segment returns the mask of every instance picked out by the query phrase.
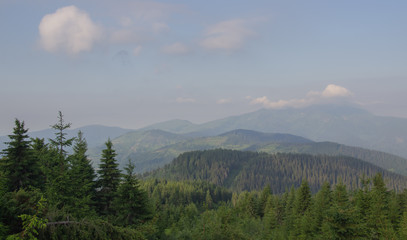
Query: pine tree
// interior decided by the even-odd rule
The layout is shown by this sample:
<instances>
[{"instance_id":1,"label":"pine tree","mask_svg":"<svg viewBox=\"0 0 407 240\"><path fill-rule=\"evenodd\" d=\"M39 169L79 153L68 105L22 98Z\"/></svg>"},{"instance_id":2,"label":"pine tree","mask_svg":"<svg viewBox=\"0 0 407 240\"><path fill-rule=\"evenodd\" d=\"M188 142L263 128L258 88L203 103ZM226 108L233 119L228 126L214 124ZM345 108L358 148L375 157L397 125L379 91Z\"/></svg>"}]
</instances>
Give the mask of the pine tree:
<instances>
[{"instance_id":1,"label":"pine tree","mask_svg":"<svg viewBox=\"0 0 407 240\"><path fill-rule=\"evenodd\" d=\"M95 181L96 175L91 163L86 154L87 150L87 144L85 140L81 131L79 131L74 143L73 149L74 153L69 157L70 167L69 174L71 181L71 185L74 186L75 190L73 194L76 199L75 203L75 209L80 209L77 214L81 216L89 215L93 204L93 200L95 196L96 190L96 185Z\"/></svg>"},{"instance_id":2,"label":"pine tree","mask_svg":"<svg viewBox=\"0 0 407 240\"><path fill-rule=\"evenodd\" d=\"M311 212L313 213L314 218L314 222L316 230L319 234L321 232L323 221L327 216L328 212L331 207L332 203L332 191L329 183L325 182L322 186L321 188L315 196L315 200L313 203Z\"/></svg>"},{"instance_id":3,"label":"pine tree","mask_svg":"<svg viewBox=\"0 0 407 240\"><path fill-rule=\"evenodd\" d=\"M370 230L371 238L391 238L395 234L389 218L389 198L390 196L387 190L381 174L379 173L374 176L373 181L373 186L371 192L371 200L368 212L367 223Z\"/></svg>"},{"instance_id":4,"label":"pine tree","mask_svg":"<svg viewBox=\"0 0 407 240\"><path fill-rule=\"evenodd\" d=\"M115 195L120 182L121 173L118 168L118 164L115 158L117 154L113 148L113 145L110 139L105 143L106 147L102 152L102 157L100 161L99 170L98 169L99 178L97 182L97 185L100 189L98 193L98 202L99 210L102 215L107 215L113 212L112 203Z\"/></svg>"},{"instance_id":5,"label":"pine tree","mask_svg":"<svg viewBox=\"0 0 407 240\"><path fill-rule=\"evenodd\" d=\"M9 135L10 141L5 143L9 146L1 152L4 156L4 157L0 165L1 169L6 177L10 191L14 191L22 188L26 188L30 186L39 187L41 183L42 174L37 160L34 156L31 148L27 133L28 129L24 129L24 121L20 122L17 118L15 121L15 126L13 130L13 134Z\"/></svg>"},{"instance_id":6,"label":"pine tree","mask_svg":"<svg viewBox=\"0 0 407 240\"><path fill-rule=\"evenodd\" d=\"M297 215L303 215L308 208L310 207L311 203L311 191L308 182L305 180L303 180L301 184L299 189L297 191L295 203L295 211Z\"/></svg>"},{"instance_id":7,"label":"pine tree","mask_svg":"<svg viewBox=\"0 0 407 240\"><path fill-rule=\"evenodd\" d=\"M260 196L259 203L259 213L260 217L263 217L265 215L266 207L268 199L272 196L272 193L270 185L268 184L263 190Z\"/></svg>"},{"instance_id":8,"label":"pine tree","mask_svg":"<svg viewBox=\"0 0 407 240\"><path fill-rule=\"evenodd\" d=\"M330 236L329 240L330 239L353 239L357 238L360 233L359 231L358 221L356 211L354 207L349 200L349 197L346 188L345 184L337 184L333 193L332 206L329 211L326 220L326 226L323 225L323 229L325 236Z\"/></svg>"},{"instance_id":9,"label":"pine tree","mask_svg":"<svg viewBox=\"0 0 407 240\"><path fill-rule=\"evenodd\" d=\"M204 205L206 210L207 209L208 211L208 209L212 209L213 205L213 200L211 196L210 190L208 189L206 193Z\"/></svg>"},{"instance_id":10,"label":"pine tree","mask_svg":"<svg viewBox=\"0 0 407 240\"><path fill-rule=\"evenodd\" d=\"M65 122L63 118L63 114L60 110L58 114L58 119L57 123L51 126L52 128L56 130L55 135L55 139L49 139L50 143L55 147L58 149L61 172L66 168L66 163L65 161L66 153L65 147L71 146L73 141L74 141L74 138L71 138L67 139L65 130L71 127L71 123L69 123L65 124Z\"/></svg>"},{"instance_id":11,"label":"pine tree","mask_svg":"<svg viewBox=\"0 0 407 240\"><path fill-rule=\"evenodd\" d=\"M55 139L49 139L50 143L48 154L47 164L49 165L47 180L46 198L49 200L50 204L54 204L57 209L67 208L68 210L72 210L72 205L73 207L76 200L73 193L76 189L72 187L71 182L68 171L69 169L68 161L67 160L65 147L71 146L74 138L67 139L65 130L71 126L71 123L65 124L62 113L63 112L59 111L57 123L50 127L56 130L55 135Z\"/></svg>"},{"instance_id":12,"label":"pine tree","mask_svg":"<svg viewBox=\"0 0 407 240\"><path fill-rule=\"evenodd\" d=\"M125 168L126 172L124 176L124 180L118 188L114 203L117 218L117 222L121 225L137 225L147 219L151 217L151 207L149 206L147 193L140 188L140 184L135 174L134 170L135 166L129 159L129 162Z\"/></svg>"}]
</instances>

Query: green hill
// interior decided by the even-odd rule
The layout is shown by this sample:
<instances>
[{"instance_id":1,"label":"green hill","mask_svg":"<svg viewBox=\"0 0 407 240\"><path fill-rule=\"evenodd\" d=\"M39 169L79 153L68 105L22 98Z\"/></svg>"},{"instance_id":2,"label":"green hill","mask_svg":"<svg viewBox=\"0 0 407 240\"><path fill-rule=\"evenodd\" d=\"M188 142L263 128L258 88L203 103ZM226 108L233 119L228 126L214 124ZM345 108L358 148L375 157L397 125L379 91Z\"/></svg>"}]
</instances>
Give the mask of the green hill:
<instances>
[{"instance_id":1,"label":"green hill","mask_svg":"<svg viewBox=\"0 0 407 240\"><path fill-rule=\"evenodd\" d=\"M407 187L407 177L386 171L374 165L354 158L342 156L337 156L297 154L273 154L237 151L233 150L215 149L217 150L196 151L184 153L179 156L171 163L162 168L146 174L145 177L160 178L179 181L184 180L202 180L237 191L248 190L259 190L270 184L273 193L281 193L292 186L298 187L303 179L307 180L312 190L316 192L325 181L335 185L338 182L342 182L350 188L361 187L362 176L371 177L378 172L381 172L389 188L395 189L400 191Z\"/></svg>"},{"instance_id":2,"label":"green hill","mask_svg":"<svg viewBox=\"0 0 407 240\"><path fill-rule=\"evenodd\" d=\"M377 151L328 142L314 142L308 139L288 134L280 134L264 133L248 130L235 130L213 137L205 137L193 138L156 130L151 130L143 132L140 131L129 133L113 140L114 145L119 155L118 157L119 161L125 163L129 158L136 162L137 172L143 172L157 168L169 163L177 156L185 152L199 150L204 150L220 148L226 149L272 153L300 153L316 155L342 155L360 159L369 162L389 171L393 171L400 174L407 175L407 160L397 156Z\"/></svg>"}]
</instances>

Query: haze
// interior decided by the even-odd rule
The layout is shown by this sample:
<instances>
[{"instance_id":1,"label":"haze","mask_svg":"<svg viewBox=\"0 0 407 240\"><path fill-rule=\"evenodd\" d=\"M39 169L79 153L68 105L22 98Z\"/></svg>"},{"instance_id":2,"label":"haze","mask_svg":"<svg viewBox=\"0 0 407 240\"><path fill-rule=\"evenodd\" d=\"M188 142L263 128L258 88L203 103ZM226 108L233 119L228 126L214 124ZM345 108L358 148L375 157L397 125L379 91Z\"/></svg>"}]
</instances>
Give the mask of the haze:
<instances>
[{"instance_id":1,"label":"haze","mask_svg":"<svg viewBox=\"0 0 407 240\"><path fill-rule=\"evenodd\" d=\"M31 131L47 128L56 121L57 113L60 109L75 128L93 123L134 129L154 123L172 119L183 119L198 123L253 111L262 108L299 108L316 104L346 104L357 105L378 115L407 117L407 70L406 66L407 46L407 1L282 1L134 1L130 0L108 1L104 0L62 1L43 0L39 1L1 0L0 5L0 135L10 134L15 118L23 120Z\"/></svg>"}]
</instances>

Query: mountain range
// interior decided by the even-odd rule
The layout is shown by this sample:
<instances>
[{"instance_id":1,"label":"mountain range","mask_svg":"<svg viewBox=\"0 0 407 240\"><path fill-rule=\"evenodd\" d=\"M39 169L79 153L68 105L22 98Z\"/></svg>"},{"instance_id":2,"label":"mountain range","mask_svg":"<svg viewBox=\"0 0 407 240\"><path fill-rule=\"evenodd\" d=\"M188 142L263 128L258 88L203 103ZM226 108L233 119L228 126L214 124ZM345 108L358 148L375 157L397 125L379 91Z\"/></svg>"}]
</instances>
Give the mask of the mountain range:
<instances>
[{"instance_id":1,"label":"mountain range","mask_svg":"<svg viewBox=\"0 0 407 240\"><path fill-rule=\"evenodd\" d=\"M187 134L195 136L213 136L237 129L247 129L261 132L280 133L286 133L304 137L314 141L326 141L335 142L351 146L355 146L387 152L407 158L407 118L401 118L377 116L357 107L349 106L325 105L317 105L304 108L295 108L272 110L274 109L261 109L257 111L200 124L193 124L189 122L180 120L174 120L152 125L144 129L158 129L174 133L183 134Z\"/></svg>"},{"instance_id":2,"label":"mountain range","mask_svg":"<svg viewBox=\"0 0 407 240\"><path fill-rule=\"evenodd\" d=\"M245 151L250 151L272 153L296 153L318 155L326 155L335 156L339 155L357 158L375 165L387 170L395 172L400 174L407 175L407 160L401 157L383 152L356 147L330 142L315 142L302 137L289 134L269 133L265 133L249 130L238 129L215 136L205 137L195 137L171 133L160 130L142 130L127 133L117 138L112 141L118 154L118 158L122 168L129 158L135 162L137 171L140 173L155 169L169 163L180 154L191 151L200 150L219 149L217 148ZM102 147L90 149L90 156L97 162L97 154L101 152Z\"/></svg>"},{"instance_id":3,"label":"mountain range","mask_svg":"<svg viewBox=\"0 0 407 240\"><path fill-rule=\"evenodd\" d=\"M183 152L219 148L267 152L271 153L280 152L289 152L313 154L343 155L362 159L388 170L407 175L407 166L405 158L407 157L407 119L400 118L376 116L362 109L346 106L324 105L298 109L285 109L277 110L263 109L242 115L229 117L201 124L196 124L183 120L173 120L151 125L142 129L134 130L96 125L88 126L67 131L69 137L74 137L79 130L83 132L89 147L89 155L97 168L101 152L104 147L103 143L110 137L118 154L118 159L122 168L128 159L135 161L138 172L143 172L157 168L166 164ZM43 131L29 132L30 137L48 138L54 138L54 130L48 129ZM7 137L3 135L0 139L0 149L4 148L3 142L9 141Z\"/></svg>"}]
</instances>

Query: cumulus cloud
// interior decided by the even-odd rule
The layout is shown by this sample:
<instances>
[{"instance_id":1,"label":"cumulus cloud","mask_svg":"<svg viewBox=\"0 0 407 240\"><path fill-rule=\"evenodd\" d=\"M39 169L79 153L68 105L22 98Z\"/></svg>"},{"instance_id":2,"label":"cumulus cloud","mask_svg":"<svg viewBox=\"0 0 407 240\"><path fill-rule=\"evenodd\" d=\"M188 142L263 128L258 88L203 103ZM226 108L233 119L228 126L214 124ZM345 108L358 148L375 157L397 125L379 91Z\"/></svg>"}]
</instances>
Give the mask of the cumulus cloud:
<instances>
[{"instance_id":1,"label":"cumulus cloud","mask_svg":"<svg viewBox=\"0 0 407 240\"><path fill-rule=\"evenodd\" d=\"M61 51L73 55L77 54L81 52L91 50L93 46L101 37L101 30L91 19L87 13L74 6L68 6L59 9L54 13L46 15L43 17L39 25L40 42L42 47L47 51L52 52L59 52Z\"/></svg>"},{"instance_id":2,"label":"cumulus cloud","mask_svg":"<svg viewBox=\"0 0 407 240\"><path fill-rule=\"evenodd\" d=\"M343 87L337 85L331 84L327 86L321 94L324 97L328 97L326 98L333 97L343 97L350 96L351 94L351 92L347 89Z\"/></svg>"},{"instance_id":3,"label":"cumulus cloud","mask_svg":"<svg viewBox=\"0 0 407 240\"><path fill-rule=\"evenodd\" d=\"M299 108L309 106L313 104L321 103L334 100L340 98L345 98L350 96L353 94L349 90L343 87L333 84L329 84L324 90L320 92L316 91L310 91L305 98L299 99L295 99L272 101L265 96L257 98L250 98L252 97L246 98L253 104L258 104L262 105L266 108L274 109L293 108Z\"/></svg>"},{"instance_id":4,"label":"cumulus cloud","mask_svg":"<svg viewBox=\"0 0 407 240\"><path fill-rule=\"evenodd\" d=\"M249 29L247 20L239 19L224 21L208 27L204 32L205 38L201 42L201 46L207 49L216 49L233 50L241 48L246 41L250 36L254 35L254 32Z\"/></svg>"},{"instance_id":5,"label":"cumulus cloud","mask_svg":"<svg viewBox=\"0 0 407 240\"><path fill-rule=\"evenodd\" d=\"M192 98L188 98L178 97L176 100L177 103L192 103L196 102L196 100Z\"/></svg>"},{"instance_id":6,"label":"cumulus cloud","mask_svg":"<svg viewBox=\"0 0 407 240\"><path fill-rule=\"evenodd\" d=\"M185 45L181 43L178 42L171 45L164 46L162 49L162 52L167 54L174 55L184 55L188 53L189 52L189 48Z\"/></svg>"}]
</instances>

